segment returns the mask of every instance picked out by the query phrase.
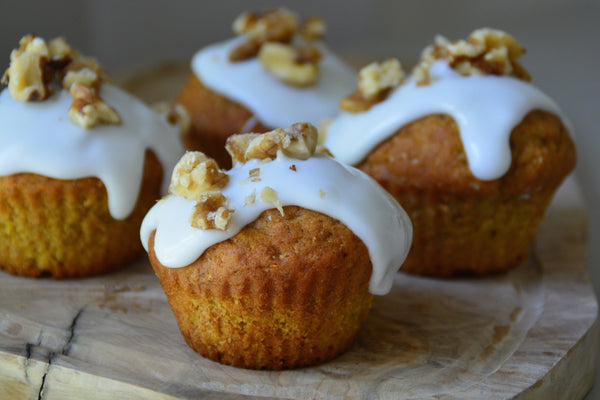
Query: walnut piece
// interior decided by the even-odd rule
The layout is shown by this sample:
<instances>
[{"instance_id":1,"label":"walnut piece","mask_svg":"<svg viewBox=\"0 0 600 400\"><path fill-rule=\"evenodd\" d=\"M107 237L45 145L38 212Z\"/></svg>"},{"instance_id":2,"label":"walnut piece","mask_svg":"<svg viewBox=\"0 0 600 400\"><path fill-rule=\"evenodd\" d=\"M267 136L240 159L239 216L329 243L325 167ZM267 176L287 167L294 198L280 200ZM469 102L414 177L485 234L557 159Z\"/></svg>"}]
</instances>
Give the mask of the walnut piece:
<instances>
[{"instance_id":1,"label":"walnut piece","mask_svg":"<svg viewBox=\"0 0 600 400\"><path fill-rule=\"evenodd\" d=\"M365 111L375 104L383 100L389 93L393 89L401 84L404 78L404 74L400 62L396 59L392 58L380 63L376 62L370 64L364 67L360 70L357 86L357 91L344 98L341 99L339 104L341 109L351 112L358 112Z\"/></svg>"},{"instance_id":2,"label":"walnut piece","mask_svg":"<svg viewBox=\"0 0 600 400\"><path fill-rule=\"evenodd\" d=\"M70 88L70 93L73 99L73 102L68 110L68 113L72 121L79 126L86 129L96 126L98 124L121 124L121 119L118 113L98 96L93 88L79 83L73 83Z\"/></svg>"},{"instance_id":3,"label":"walnut piece","mask_svg":"<svg viewBox=\"0 0 600 400\"><path fill-rule=\"evenodd\" d=\"M511 35L499 30L484 28L472 32L468 39L452 42L441 36L436 36L434 43L423 51L419 62L413 70L412 75L418 85L425 85L430 83L429 68L438 60L446 60L451 67L463 76L476 75L510 75L526 81L531 79L530 75L517 61L526 51Z\"/></svg>"},{"instance_id":4,"label":"walnut piece","mask_svg":"<svg viewBox=\"0 0 600 400\"><path fill-rule=\"evenodd\" d=\"M2 84L8 83L8 89L12 97L18 101L41 101L50 96L51 92L47 86L47 82L49 78L46 73L46 66L49 60L49 53L48 48L44 40L33 35L27 35L20 40L20 48L13 50L10 56L10 65L2 77Z\"/></svg>"},{"instance_id":5,"label":"walnut piece","mask_svg":"<svg viewBox=\"0 0 600 400\"><path fill-rule=\"evenodd\" d=\"M324 39L326 31L326 25L325 21L321 18L316 16L310 16L305 19L300 29L300 33L303 38L308 41L319 40Z\"/></svg>"},{"instance_id":6,"label":"walnut piece","mask_svg":"<svg viewBox=\"0 0 600 400\"><path fill-rule=\"evenodd\" d=\"M264 42L274 42L289 43L296 32L298 25L297 18L295 14L285 8L279 8L262 13L243 13L235 19L232 27L234 32L239 35L244 35L249 39L237 47L233 49L229 57L230 61L241 61L253 57L257 55Z\"/></svg>"},{"instance_id":7,"label":"walnut piece","mask_svg":"<svg viewBox=\"0 0 600 400\"><path fill-rule=\"evenodd\" d=\"M263 202L270 203L274 205L278 210L280 212L281 216L285 216L281 201L279 199L275 190L268 186L265 186L261 192L260 197Z\"/></svg>"},{"instance_id":8,"label":"walnut piece","mask_svg":"<svg viewBox=\"0 0 600 400\"><path fill-rule=\"evenodd\" d=\"M98 94L102 82L109 79L94 59L82 55L73 50L63 38L55 38L47 43L41 38L31 35L27 35L20 40L20 48L14 50L11 54L11 62L2 79L2 83L8 83L10 95L17 101L43 101L51 95L55 87L62 87L70 92L73 102L68 111L72 121L76 124L86 129L99 124L121 124L121 119L117 112L100 98Z\"/></svg>"},{"instance_id":9,"label":"walnut piece","mask_svg":"<svg viewBox=\"0 0 600 400\"><path fill-rule=\"evenodd\" d=\"M190 221L191 226L201 229L213 229L226 230L230 219L234 210L228 206L228 202L225 196L219 192L205 192L200 195L194 207Z\"/></svg>"},{"instance_id":10,"label":"walnut piece","mask_svg":"<svg viewBox=\"0 0 600 400\"><path fill-rule=\"evenodd\" d=\"M173 171L169 188L170 193L183 197L189 200L199 200L204 193L210 191L218 191L227 185L229 181L229 176L219 168L215 160L200 152L186 152L176 165Z\"/></svg>"},{"instance_id":11,"label":"walnut piece","mask_svg":"<svg viewBox=\"0 0 600 400\"><path fill-rule=\"evenodd\" d=\"M288 84L299 87L304 87L313 85L317 82L319 74L319 62L321 58L321 54L317 48L313 46L303 48L299 48L283 43L268 42L263 44L259 51L258 58L265 69L276 78Z\"/></svg>"},{"instance_id":12,"label":"walnut piece","mask_svg":"<svg viewBox=\"0 0 600 400\"><path fill-rule=\"evenodd\" d=\"M251 159L271 159L276 157L280 149L285 156L304 160L309 158L315 151L318 139L318 133L316 128L310 123L296 123L285 129L279 128L263 134L252 133L232 135L228 139L226 145L226 149L231 156L234 164L238 162L244 163Z\"/></svg>"}]
</instances>

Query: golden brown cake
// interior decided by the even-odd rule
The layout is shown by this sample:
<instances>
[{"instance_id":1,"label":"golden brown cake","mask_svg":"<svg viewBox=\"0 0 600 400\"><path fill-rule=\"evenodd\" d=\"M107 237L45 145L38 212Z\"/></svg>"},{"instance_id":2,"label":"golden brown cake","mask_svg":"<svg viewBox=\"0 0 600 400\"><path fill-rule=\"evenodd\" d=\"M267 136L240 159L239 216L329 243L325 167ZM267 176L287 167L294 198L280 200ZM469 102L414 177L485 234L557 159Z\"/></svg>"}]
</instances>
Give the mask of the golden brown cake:
<instances>
[{"instance_id":1,"label":"golden brown cake","mask_svg":"<svg viewBox=\"0 0 600 400\"><path fill-rule=\"evenodd\" d=\"M512 37L500 31L484 29L473 32L468 40L452 43L439 36L436 44L426 49L420 63L406 81L397 61L370 65L361 71L357 92L340 103L347 111L328 127L325 145L335 156L357 167L373 177L395 197L408 213L414 226L413 246L402 270L410 273L442 277L498 273L516 266L527 258L528 250L555 190L574 168L576 160L574 143L562 120L560 111L553 101L527 82L530 75L515 61L524 51Z\"/></svg>"},{"instance_id":2,"label":"golden brown cake","mask_svg":"<svg viewBox=\"0 0 600 400\"><path fill-rule=\"evenodd\" d=\"M77 53L61 38L47 41L29 34L21 40L20 47L12 52L10 66L2 79L9 87L0 94L0 223L0 268L12 274L33 277L74 278L96 275L123 267L142 254L143 248L139 243L139 227L144 216L168 184L168 173L183 151L178 136L178 129L169 125L165 119L125 92L107 83L105 74L95 61Z\"/></svg>"},{"instance_id":3,"label":"golden brown cake","mask_svg":"<svg viewBox=\"0 0 600 400\"><path fill-rule=\"evenodd\" d=\"M162 177L162 167L153 152L147 151L141 191L134 209L128 217L119 221L112 217L108 208L106 188L98 178L85 178L74 180L59 180L35 174L23 173L0 177L0 268L12 274L31 277L75 278L101 274L123 266L141 255L143 249L139 242L139 227L144 216L160 196L160 184Z\"/></svg>"},{"instance_id":4,"label":"golden brown cake","mask_svg":"<svg viewBox=\"0 0 600 400\"><path fill-rule=\"evenodd\" d=\"M175 168L170 188L171 194L153 207L142 224L141 237L186 342L201 355L224 364L253 369L289 369L319 364L339 356L352 346L372 304L373 294L387 294L410 245L410 221L396 202L368 176L340 164L326 155L313 155L317 139L316 129L308 124L296 124L290 127L261 134L253 133L229 137L228 145L235 167L228 171L220 170L214 160L198 152L188 152ZM340 204L346 193L353 193L352 199Z\"/></svg>"},{"instance_id":5,"label":"golden brown cake","mask_svg":"<svg viewBox=\"0 0 600 400\"><path fill-rule=\"evenodd\" d=\"M336 114L339 98L347 94L347 89L356 79L355 72L347 66L327 49L323 43L325 24L320 18L309 17L301 24L294 13L284 8L258 13L244 13L233 22L233 30L239 36L225 42L209 46L196 53L192 59L190 75L175 101L189 112L192 127L183 139L187 149L201 151L214 158L224 167L229 167L231 162L224 148L227 137L235 133L262 132L291 124L299 120L319 124L323 118Z\"/></svg>"}]
</instances>

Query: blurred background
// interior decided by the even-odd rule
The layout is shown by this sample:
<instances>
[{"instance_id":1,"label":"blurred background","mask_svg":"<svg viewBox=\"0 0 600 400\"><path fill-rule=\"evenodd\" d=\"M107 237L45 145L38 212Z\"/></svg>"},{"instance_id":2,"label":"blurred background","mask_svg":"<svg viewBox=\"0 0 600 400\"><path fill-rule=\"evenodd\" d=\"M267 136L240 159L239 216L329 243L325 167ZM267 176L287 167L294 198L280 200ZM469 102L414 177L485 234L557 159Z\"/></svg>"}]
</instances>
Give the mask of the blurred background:
<instances>
[{"instance_id":1,"label":"blurred background","mask_svg":"<svg viewBox=\"0 0 600 400\"><path fill-rule=\"evenodd\" d=\"M295 3L287 2L231 0L226 1L92 0L87 1L58 0L54 1L35 1L3 2L0 17L0 68L7 68L10 52L25 33L34 33L48 39L61 35L83 54L95 56L113 77L119 77L159 63L188 60L194 52L205 45L232 37L231 22L241 11L258 10L285 5L294 10L302 17L313 14L323 17L328 25L327 39L332 49L351 59L369 60L395 56L408 68L415 62L423 48L439 33L453 40L464 38L474 29L486 26L506 30L518 39L528 51L521 61L533 77L533 83L556 100L573 123L578 153L578 164L575 175L587 205L590 221L588 249L588 267L596 292L600 293L600 195L600 86L597 76L600 72L600 1L588 0L453 1L347 0L343 2L309 0ZM587 398L592 399L600 398L598 383Z\"/></svg>"}]
</instances>

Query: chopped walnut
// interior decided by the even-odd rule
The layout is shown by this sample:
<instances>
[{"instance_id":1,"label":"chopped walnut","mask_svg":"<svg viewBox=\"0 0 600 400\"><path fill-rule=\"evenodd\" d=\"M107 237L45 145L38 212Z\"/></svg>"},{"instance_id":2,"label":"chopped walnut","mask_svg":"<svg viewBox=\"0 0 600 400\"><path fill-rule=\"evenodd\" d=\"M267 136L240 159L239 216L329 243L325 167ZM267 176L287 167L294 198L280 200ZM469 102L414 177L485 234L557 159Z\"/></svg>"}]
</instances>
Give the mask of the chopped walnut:
<instances>
[{"instance_id":1,"label":"chopped walnut","mask_svg":"<svg viewBox=\"0 0 600 400\"><path fill-rule=\"evenodd\" d=\"M27 35L20 40L20 49L15 49L11 54L11 62L2 79L2 83L8 83L10 95L17 101L43 101L51 95L55 86L69 90L73 100L68 112L73 122L84 128L90 128L100 123L109 124L120 124L121 120L117 112L107 104L97 95L100 89L101 82L108 79L102 69L94 59L83 56L72 49L63 38L56 38L46 44L44 40L34 35Z\"/></svg>"},{"instance_id":2,"label":"chopped walnut","mask_svg":"<svg viewBox=\"0 0 600 400\"><path fill-rule=\"evenodd\" d=\"M324 38L326 27L324 21L317 17L310 17L306 19L301 28L298 27L298 21L295 14L283 7L260 14L256 13L245 13L239 16L233 23L233 29L236 34L246 36L247 40L232 49L229 55L229 61L234 62L246 60L253 57L257 57L269 73L285 83L301 87L313 85L317 82L319 71L318 64L321 58L319 50L313 46L292 44L294 38L297 33L307 43Z\"/></svg>"},{"instance_id":3,"label":"chopped walnut","mask_svg":"<svg viewBox=\"0 0 600 400\"><path fill-rule=\"evenodd\" d=\"M357 85L357 91L346 97L340 100L340 108L350 112L358 112L365 111L375 104L383 100L391 90L401 84L404 78L404 74L400 62L396 59L391 58L381 63L374 62L362 68L359 74Z\"/></svg>"},{"instance_id":4,"label":"chopped walnut","mask_svg":"<svg viewBox=\"0 0 600 400\"><path fill-rule=\"evenodd\" d=\"M79 84L88 87L92 88L96 91L99 91L100 81L98 74L94 71L88 68L83 68L78 70L68 70L65 75L62 82L63 88L70 90L73 84Z\"/></svg>"},{"instance_id":5,"label":"chopped walnut","mask_svg":"<svg viewBox=\"0 0 600 400\"><path fill-rule=\"evenodd\" d=\"M197 200L201 197L203 193L210 191L217 191L226 186L229 180L229 176L219 168L215 160L206 156L200 152L186 152L174 168L169 189L170 193L183 197L189 200Z\"/></svg>"},{"instance_id":6,"label":"chopped walnut","mask_svg":"<svg viewBox=\"0 0 600 400\"><path fill-rule=\"evenodd\" d=\"M465 76L474 75L509 75L527 81L531 79L529 74L517 61L525 52L524 48L510 35L502 31L484 28L472 32L468 39L452 42L441 36L436 37L433 45L429 46L423 51L420 61L414 69L412 75L418 85L425 85L430 83L429 68L438 60L446 60L450 66L460 74Z\"/></svg>"},{"instance_id":7,"label":"chopped walnut","mask_svg":"<svg viewBox=\"0 0 600 400\"><path fill-rule=\"evenodd\" d=\"M176 103L171 105L169 103L161 101L152 105L152 109L156 112L165 116L167 122L172 125L179 127L179 131L181 138L188 134L191 128L191 118L186 108L181 105Z\"/></svg>"},{"instance_id":8,"label":"chopped walnut","mask_svg":"<svg viewBox=\"0 0 600 400\"><path fill-rule=\"evenodd\" d=\"M2 77L2 84L8 83L8 89L12 97L18 101L41 101L47 98L51 93L47 85L49 77L45 70L49 60L49 53L48 48L44 40L33 35L27 35L20 40L20 48L12 51L10 57L10 65Z\"/></svg>"},{"instance_id":9,"label":"chopped walnut","mask_svg":"<svg viewBox=\"0 0 600 400\"><path fill-rule=\"evenodd\" d=\"M283 209L281 201L279 199L275 190L268 186L266 186L261 192L260 197L263 202L270 203L274 205L278 210L280 212L281 216L285 216Z\"/></svg>"},{"instance_id":10,"label":"chopped walnut","mask_svg":"<svg viewBox=\"0 0 600 400\"><path fill-rule=\"evenodd\" d=\"M316 47L312 46L304 48L299 48L286 44L269 42L264 44L259 51L258 58L261 63L269 73L278 79L288 84L299 87L304 87L314 85L317 81L319 73L319 62L321 55L319 51Z\"/></svg>"},{"instance_id":11,"label":"chopped walnut","mask_svg":"<svg viewBox=\"0 0 600 400\"><path fill-rule=\"evenodd\" d=\"M121 120L119 114L111 107L100 98L98 97L93 89L80 83L75 83L71 86L70 91L73 101L68 111L71 120L79 126L88 129L100 123L105 124L120 124Z\"/></svg>"},{"instance_id":12,"label":"chopped walnut","mask_svg":"<svg viewBox=\"0 0 600 400\"><path fill-rule=\"evenodd\" d=\"M300 29L300 33L303 38L309 41L318 40L323 40L326 32L326 25L325 21L321 18L316 16L308 16L305 20Z\"/></svg>"},{"instance_id":13,"label":"chopped walnut","mask_svg":"<svg viewBox=\"0 0 600 400\"><path fill-rule=\"evenodd\" d=\"M254 204L256 200L256 191L257 190L253 189L252 193L244 198L244 205L246 206Z\"/></svg>"},{"instance_id":14,"label":"chopped walnut","mask_svg":"<svg viewBox=\"0 0 600 400\"><path fill-rule=\"evenodd\" d=\"M261 180L260 177L260 168L254 168L249 171L249 176L251 181L253 182L257 182Z\"/></svg>"},{"instance_id":15,"label":"chopped walnut","mask_svg":"<svg viewBox=\"0 0 600 400\"><path fill-rule=\"evenodd\" d=\"M296 123L285 129L280 128L263 134L250 133L233 135L228 138L226 145L226 149L231 156L234 164L238 162L244 163L251 159L266 159L275 158L280 149L286 156L304 160L309 158L314 152L316 148L318 137L317 129L312 124L306 123Z\"/></svg>"},{"instance_id":16,"label":"chopped walnut","mask_svg":"<svg viewBox=\"0 0 600 400\"><path fill-rule=\"evenodd\" d=\"M253 57L257 55L263 43L270 42L274 42L289 43L296 32L298 23L296 15L283 7L260 14L254 13L243 13L235 20L232 27L234 32L239 35L244 35L249 39L231 51L230 58L231 61L241 61Z\"/></svg>"},{"instance_id":17,"label":"chopped walnut","mask_svg":"<svg viewBox=\"0 0 600 400\"><path fill-rule=\"evenodd\" d=\"M194 207L190 221L191 226L201 229L213 229L226 230L230 219L234 210L229 207L226 197L221 192L205 192L200 195Z\"/></svg>"}]
</instances>

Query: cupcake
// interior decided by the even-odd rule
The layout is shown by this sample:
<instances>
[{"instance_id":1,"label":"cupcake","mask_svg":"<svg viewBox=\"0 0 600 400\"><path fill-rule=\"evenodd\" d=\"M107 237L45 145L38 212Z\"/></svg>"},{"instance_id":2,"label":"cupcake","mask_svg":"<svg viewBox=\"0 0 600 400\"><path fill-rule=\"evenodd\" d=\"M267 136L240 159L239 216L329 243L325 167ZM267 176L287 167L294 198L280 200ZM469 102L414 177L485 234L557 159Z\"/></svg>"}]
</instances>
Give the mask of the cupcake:
<instances>
[{"instance_id":1,"label":"cupcake","mask_svg":"<svg viewBox=\"0 0 600 400\"><path fill-rule=\"evenodd\" d=\"M228 171L220 170L215 161L199 152L187 152L173 171L169 195L154 206L145 218L141 228L141 238L186 342L201 355L221 363L252 369L287 369L319 364L340 355L352 346L371 306L373 296L387 293L391 288L395 274L407 254L411 238L411 224L403 210L392 197L373 180L358 170L342 165L325 154L313 154L317 139L316 129L308 123L297 123L286 129L279 129L263 134L240 134L228 138L227 147L235 165Z\"/></svg>"},{"instance_id":2,"label":"cupcake","mask_svg":"<svg viewBox=\"0 0 600 400\"><path fill-rule=\"evenodd\" d=\"M61 38L48 41L29 34L20 41L20 48L12 51L10 65L2 80L9 85L0 95L0 268L12 274L34 277L49 276L56 278L84 277L103 273L123 266L144 253L139 241L139 227L144 216L161 195L161 188L168 189L169 173L183 152L177 128L130 95L106 82L107 76L94 60L80 55Z\"/></svg>"},{"instance_id":3,"label":"cupcake","mask_svg":"<svg viewBox=\"0 0 600 400\"><path fill-rule=\"evenodd\" d=\"M260 14L244 13L233 22L233 29L238 36L230 40L206 47L194 55L191 64L192 71L175 102L186 108L191 118L191 130L183 139L187 149L201 151L214 158L223 167L230 167L230 159L224 147L227 137L234 133L263 132L284 126L288 126L297 121L306 121L318 126L323 118L334 116L338 112L337 104L340 98L348 94L348 89L356 80L356 73L329 50L323 43L325 23L317 17L310 17L300 26L296 15L285 9L277 9Z\"/></svg>"},{"instance_id":4,"label":"cupcake","mask_svg":"<svg viewBox=\"0 0 600 400\"><path fill-rule=\"evenodd\" d=\"M473 31L468 40L451 42L442 37L436 38L435 44L425 49L420 62L406 79L398 61L393 59L367 66L360 73L356 92L340 101L340 105L344 110L325 130L324 144L336 158L360 169L374 178L393 195L406 210L414 226L413 246L403 268L405 272L442 277L498 273L514 267L527 258L528 248L536 234L536 230L557 187L573 169L576 161L574 144L567 129L568 125L557 104L529 82L529 75L517 60L525 52L516 40L504 32L488 29Z\"/></svg>"}]
</instances>

